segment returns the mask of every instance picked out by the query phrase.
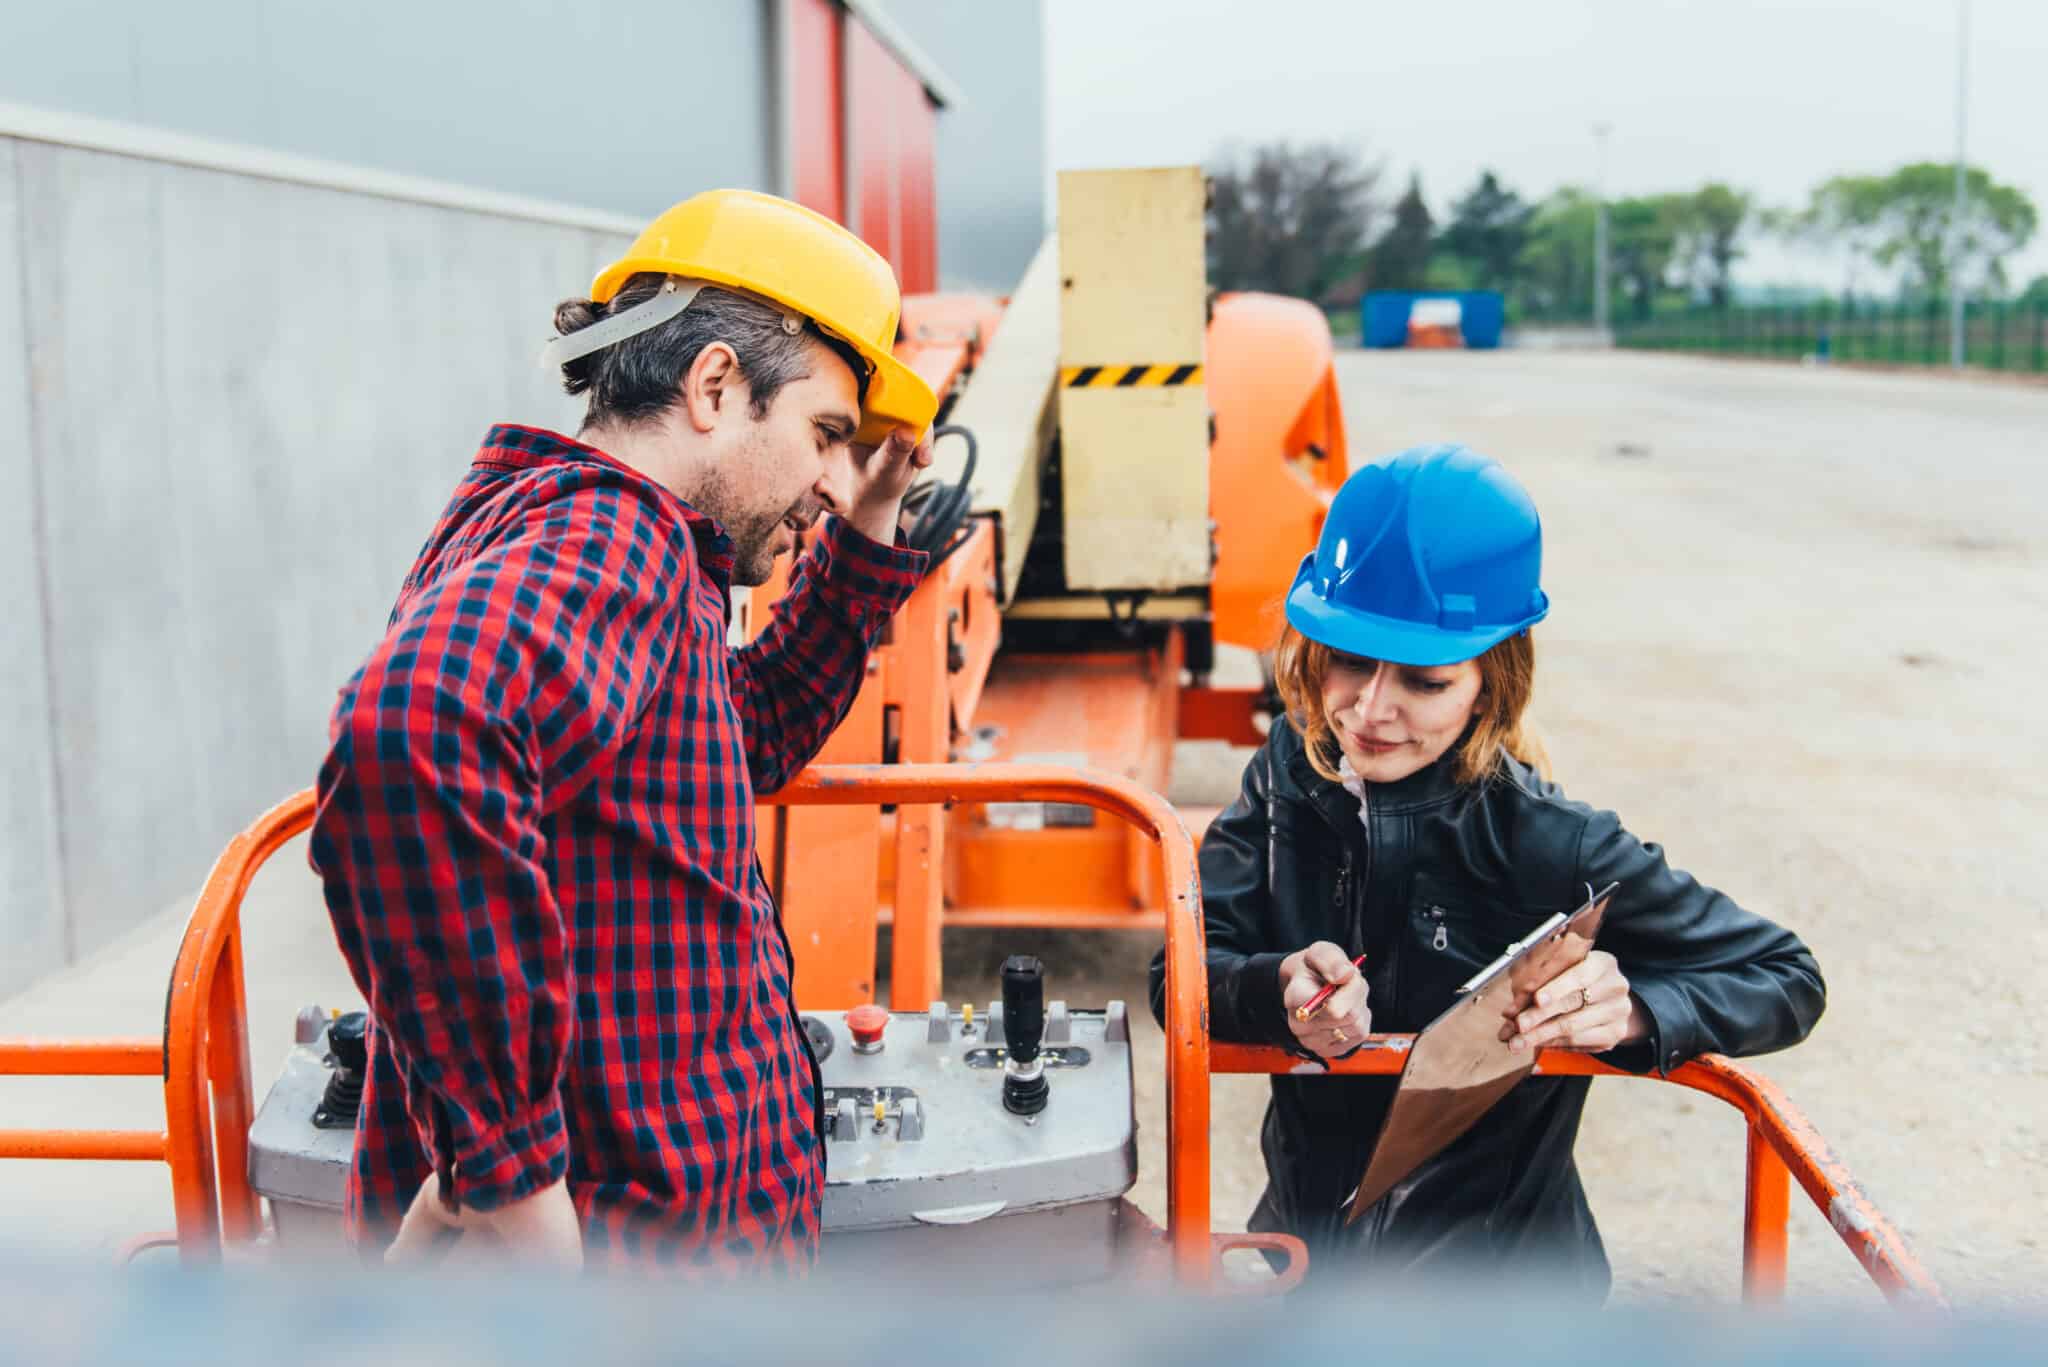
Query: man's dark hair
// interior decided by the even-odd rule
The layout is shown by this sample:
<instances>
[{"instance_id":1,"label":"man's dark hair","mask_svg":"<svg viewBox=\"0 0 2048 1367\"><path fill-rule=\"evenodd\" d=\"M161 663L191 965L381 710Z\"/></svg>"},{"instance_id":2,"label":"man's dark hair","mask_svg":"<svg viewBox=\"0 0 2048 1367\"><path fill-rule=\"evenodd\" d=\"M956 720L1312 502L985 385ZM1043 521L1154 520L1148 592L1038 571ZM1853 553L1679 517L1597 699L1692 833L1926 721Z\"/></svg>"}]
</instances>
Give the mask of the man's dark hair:
<instances>
[{"instance_id":1,"label":"man's dark hair","mask_svg":"<svg viewBox=\"0 0 2048 1367\"><path fill-rule=\"evenodd\" d=\"M819 340L850 366L864 405L868 383L868 366L851 346L808 323L795 335L784 328L785 313L775 304L707 285L683 313L654 328L561 366L565 390L571 395L590 394L584 427L606 424L629 426L655 419L676 402L684 376L706 346L722 341L732 347L750 391L752 414L757 420L766 416L781 387L808 374L805 339ZM582 299L565 301L555 310L555 329L563 337L650 299L667 279L657 272L633 275L608 304Z\"/></svg>"}]
</instances>

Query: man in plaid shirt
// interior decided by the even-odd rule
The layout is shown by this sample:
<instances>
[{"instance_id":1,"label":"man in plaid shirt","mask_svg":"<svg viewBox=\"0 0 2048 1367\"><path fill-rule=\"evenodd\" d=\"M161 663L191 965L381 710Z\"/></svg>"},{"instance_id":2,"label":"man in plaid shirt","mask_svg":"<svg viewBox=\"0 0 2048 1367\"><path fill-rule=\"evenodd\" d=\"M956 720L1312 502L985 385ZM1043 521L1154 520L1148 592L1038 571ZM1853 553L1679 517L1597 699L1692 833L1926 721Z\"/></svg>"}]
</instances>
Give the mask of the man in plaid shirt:
<instances>
[{"instance_id":1,"label":"man in plaid shirt","mask_svg":"<svg viewBox=\"0 0 2048 1367\"><path fill-rule=\"evenodd\" d=\"M492 429L403 585L386 635L339 696L310 845L339 942L373 1019L373 1048L348 1187L348 1221L359 1248L402 1254L460 1232L535 1258L655 1261L714 1276L810 1265L818 1244L823 1176L817 1075L792 1002L790 950L755 860L754 793L779 788L814 755L851 704L881 630L918 583L926 557L898 545L899 501L930 453L919 439L936 401L889 353L899 302L887 264L838 226L769 196L714 191L668 211L584 299L561 306L552 350L570 392L590 395L580 439L509 425ZM728 648L729 587L757 584L820 516L825 519L764 634L740 650Z\"/></svg>"}]
</instances>

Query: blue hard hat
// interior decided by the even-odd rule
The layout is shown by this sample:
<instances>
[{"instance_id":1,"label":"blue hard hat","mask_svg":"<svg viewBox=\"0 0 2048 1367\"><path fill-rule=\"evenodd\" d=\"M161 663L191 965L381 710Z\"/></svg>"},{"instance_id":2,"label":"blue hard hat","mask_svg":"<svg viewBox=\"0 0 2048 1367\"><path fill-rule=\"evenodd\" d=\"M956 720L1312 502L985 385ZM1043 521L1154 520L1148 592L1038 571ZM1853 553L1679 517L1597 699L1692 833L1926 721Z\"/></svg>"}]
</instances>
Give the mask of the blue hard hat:
<instances>
[{"instance_id":1,"label":"blue hard hat","mask_svg":"<svg viewBox=\"0 0 2048 1367\"><path fill-rule=\"evenodd\" d=\"M1334 498L1316 549L1304 559L1286 602L1286 619L1303 635L1343 653L1412 666L1434 666L1462 662L1527 629L1548 614L1549 603L1540 586L1541 526L1528 492L1497 462L1455 444L1414 448L1353 471Z\"/></svg>"}]
</instances>

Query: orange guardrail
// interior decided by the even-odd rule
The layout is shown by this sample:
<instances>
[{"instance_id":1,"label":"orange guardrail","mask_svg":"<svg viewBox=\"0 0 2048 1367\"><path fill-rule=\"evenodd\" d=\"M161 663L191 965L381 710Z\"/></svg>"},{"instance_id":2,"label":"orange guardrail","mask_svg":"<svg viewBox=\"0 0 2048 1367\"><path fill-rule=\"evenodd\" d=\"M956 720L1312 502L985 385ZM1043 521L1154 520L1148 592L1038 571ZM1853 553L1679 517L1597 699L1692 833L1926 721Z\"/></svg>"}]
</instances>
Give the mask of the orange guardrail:
<instances>
[{"instance_id":1,"label":"orange guardrail","mask_svg":"<svg viewBox=\"0 0 2048 1367\"><path fill-rule=\"evenodd\" d=\"M1179 816L1164 799L1122 778L1048 766L855 766L807 771L781 793L762 801L851 804L1009 800L1077 803L1120 816L1159 843L1166 874L1167 1237L1175 1270L1183 1281L1206 1282L1213 1264L1210 1191L1210 1073L1289 1073L1313 1065L1278 1048L1211 1042L1207 1034L1208 1004L1203 921L1193 845ZM1940 1289L1802 1113L1767 1079L1725 1058L1706 1056L1673 1070L1664 1080L1719 1098L1744 1114L1749 1133L1744 1200L1743 1284L1746 1299L1758 1303L1782 1298L1785 1283L1790 1179L1794 1175L1876 1285L1891 1299L1944 1305ZM1391 1075L1399 1072L1412 1036L1381 1035L1358 1053L1326 1067L1332 1074ZM1541 1074L1635 1076L1578 1053L1548 1050L1540 1052L1536 1070Z\"/></svg>"},{"instance_id":2,"label":"orange guardrail","mask_svg":"<svg viewBox=\"0 0 2048 1367\"><path fill-rule=\"evenodd\" d=\"M1912 1254L1899 1233L1859 1187L1810 1122L1774 1083L1737 1063L1717 1055L1705 1055L1663 1075L1662 1080L1716 1097L1742 1113L1748 1128L1743 1226L1743 1283L1745 1300L1764 1303L1782 1298L1786 1276L1790 1178L1795 1177L1816 1207L1823 1213L1872 1281L1892 1300L1939 1306L1947 1303L1936 1283ZM1295 1072L1318 1067L1277 1047L1214 1044L1212 1064L1217 1072L1262 1074ZM1412 1035L1373 1035L1359 1053L1324 1066L1330 1075L1394 1075L1400 1072ZM1658 1078L1629 1073L1584 1054L1547 1049L1538 1054L1537 1074ZM1185 1122L1169 1126L1177 1134Z\"/></svg>"},{"instance_id":3,"label":"orange guardrail","mask_svg":"<svg viewBox=\"0 0 2048 1367\"><path fill-rule=\"evenodd\" d=\"M55 1040L0 1038L0 1076L65 1077L160 1077L164 1067L163 1042L153 1039ZM0 1129L0 1159L53 1159L123 1161L166 1161L171 1140L166 1130L62 1129Z\"/></svg>"},{"instance_id":4,"label":"orange guardrail","mask_svg":"<svg viewBox=\"0 0 2048 1367\"><path fill-rule=\"evenodd\" d=\"M240 907L255 873L279 848L311 826L314 796L306 790L279 803L235 837L214 865L196 903L173 970L165 1038L165 1094L179 1251L188 1261L217 1255L222 1243L250 1242L262 1231L260 1205L248 1179L248 1133L255 1114L249 1053Z\"/></svg>"},{"instance_id":5,"label":"orange guardrail","mask_svg":"<svg viewBox=\"0 0 2048 1367\"><path fill-rule=\"evenodd\" d=\"M0 1158L160 1161L169 1165L179 1254L188 1263L217 1259L224 1241L245 1242L260 1233L260 1209L248 1182L248 1128L254 1116L240 932L240 904L256 871L278 848L311 824L312 794L303 792L274 808L232 841L216 862L198 898L174 967L161 1039L0 1040L0 1076L77 1077L162 1077L165 1123L161 1130L0 1130ZM162 1241L150 1235L129 1245L130 1252Z\"/></svg>"},{"instance_id":6,"label":"orange guardrail","mask_svg":"<svg viewBox=\"0 0 2048 1367\"><path fill-rule=\"evenodd\" d=\"M180 1255L190 1261L217 1257L222 1243L250 1241L261 1231L260 1210L248 1180L248 1128L253 1116L240 927L240 905L258 868L312 822L313 794L305 791L277 805L234 839L217 861L197 901L174 970L164 1040L0 1041L0 1075L150 1075L161 1065L165 1080L165 1131L0 1131L0 1156L162 1160L171 1165ZM1167 1251L1172 1273L1185 1284L1207 1284L1222 1249L1271 1246L1264 1236L1211 1233L1210 1073L1278 1073L1318 1067L1277 1048L1210 1042L1201 899L1193 843L1173 806L1129 779L1054 766L947 764L815 766L760 802L767 805L896 805L1004 801L1073 803L1131 822L1160 849L1166 895ZM1944 1305L1940 1289L1809 1122L1772 1082L1729 1060L1707 1055L1672 1071L1665 1080L1719 1098L1742 1113L1748 1127L1743 1253L1745 1298L1765 1302L1782 1296L1785 1280L1790 1182L1794 1176L1878 1287L1893 1300ZM1382 1035L1356 1054L1322 1068L1331 1074L1390 1075L1399 1072L1412 1036ZM1543 1050L1538 1073L1631 1076L1585 1055Z\"/></svg>"},{"instance_id":7,"label":"orange guardrail","mask_svg":"<svg viewBox=\"0 0 2048 1367\"><path fill-rule=\"evenodd\" d=\"M1205 1284L1220 1252L1235 1246L1261 1246L1255 1238L1211 1234L1208 1124L1210 1080L1206 974L1203 969L1201 902L1193 843L1176 811L1164 798L1125 778L1055 766L1004 764L822 766L804 771L779 792L758 799L767 804L861 805L978 802L1054 802L1084 805L1124 819L1158 844L1164 867L1168 991L1189 1000L1192 1010L1171 1015L1166 1026L1168 1116L1197 1116L1200 1122L1186 1135L1177 1124L1168 1148L1166 1237L1172 1271L1184 1283Z\"/></svg>"}]
</instances>

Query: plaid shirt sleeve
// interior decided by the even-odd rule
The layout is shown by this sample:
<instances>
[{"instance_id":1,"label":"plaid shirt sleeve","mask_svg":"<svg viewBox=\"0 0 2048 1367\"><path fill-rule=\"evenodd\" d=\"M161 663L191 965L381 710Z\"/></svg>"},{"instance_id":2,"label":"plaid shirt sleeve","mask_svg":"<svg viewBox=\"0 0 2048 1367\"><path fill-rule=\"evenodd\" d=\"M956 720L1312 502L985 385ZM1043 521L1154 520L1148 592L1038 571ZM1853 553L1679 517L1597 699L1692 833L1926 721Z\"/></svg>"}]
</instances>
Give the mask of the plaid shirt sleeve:
<instances>
[{"instance_id":1,"label":"plaid shirt sleeve","mask_svg":"<svg viewBox=\"0 0 2048 1367\"><path fill-rule=\"evenodd\" d=\"M558 1091L575 1004L563 919L541 859L540 818L570 800L616 750L668 667L691 561L687 533L634 491L603 483L575 488L534 506L496 545L406 595L385 638L339 699L310 847L344 957L407 1081L408 1117L452 1201L491 1210L541 1189L565 1175L568 1143Z\"/></svg>"},{"instance_id":2,"label":"plaid shirt sleeve","mask_svg":"<svg viewBox=\"0 0 2048 1367\"><path fill-rule=\"evenodd\" d=\"M780 789L816 755L851 707L864 677L866 660L889 621L920 583L930 558L925 552L877 544L836 516L830 518L794 572L787 592L776 603L770 623L752 642L734 653L733 685L752 782L757 794Z\"/></svg>"}]
</instances>

